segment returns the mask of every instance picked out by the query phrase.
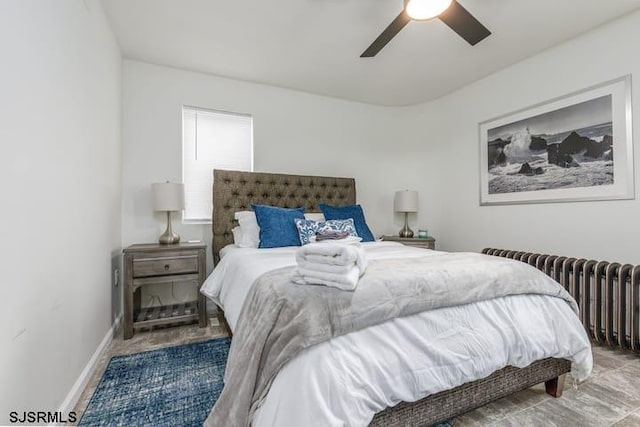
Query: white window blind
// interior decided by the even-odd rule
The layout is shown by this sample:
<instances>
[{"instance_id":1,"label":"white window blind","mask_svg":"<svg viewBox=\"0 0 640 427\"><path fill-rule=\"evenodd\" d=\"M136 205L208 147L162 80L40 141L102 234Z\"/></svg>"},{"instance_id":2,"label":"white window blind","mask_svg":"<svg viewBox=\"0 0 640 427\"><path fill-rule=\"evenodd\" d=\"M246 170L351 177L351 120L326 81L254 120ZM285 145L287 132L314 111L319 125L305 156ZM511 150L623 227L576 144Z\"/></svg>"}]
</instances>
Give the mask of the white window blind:
<instances>
[{"instance_id":1,"label":"white window blind","mask_svg":"<svg viewBox=\"0 0 640 427\"><path fill-rule=\"evenodd\" d=\"M183 215L183 222L211 223L212 210L212 182L213 168L253 171L252 119L251 115L246 115L187 107L183 107L183 179L185 191L185 209Z\"/></svg>"}]
</instances>

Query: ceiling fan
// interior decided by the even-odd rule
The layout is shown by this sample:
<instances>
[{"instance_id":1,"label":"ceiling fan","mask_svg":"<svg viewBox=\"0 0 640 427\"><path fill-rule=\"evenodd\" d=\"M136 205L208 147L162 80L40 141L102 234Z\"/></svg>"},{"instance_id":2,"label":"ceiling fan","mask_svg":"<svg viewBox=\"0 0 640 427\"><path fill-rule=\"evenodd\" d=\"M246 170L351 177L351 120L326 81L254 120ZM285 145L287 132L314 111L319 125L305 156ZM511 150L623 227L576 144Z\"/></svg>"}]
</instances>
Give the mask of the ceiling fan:
<instances>
[{"instance_id":1,"label":"ceiling fan","mask_svg":"<svg viewBox=\"0 0 640 427\"><path fill-rule=\"evenodd\" d=\"M490 35L492 33L461 5L455 0L404 0L405 6L402 11L376 39L359 57L373 57L412 20L425 20L437 18L441 20L466 41L473 46Z\"/></svg>"}]
</instances>

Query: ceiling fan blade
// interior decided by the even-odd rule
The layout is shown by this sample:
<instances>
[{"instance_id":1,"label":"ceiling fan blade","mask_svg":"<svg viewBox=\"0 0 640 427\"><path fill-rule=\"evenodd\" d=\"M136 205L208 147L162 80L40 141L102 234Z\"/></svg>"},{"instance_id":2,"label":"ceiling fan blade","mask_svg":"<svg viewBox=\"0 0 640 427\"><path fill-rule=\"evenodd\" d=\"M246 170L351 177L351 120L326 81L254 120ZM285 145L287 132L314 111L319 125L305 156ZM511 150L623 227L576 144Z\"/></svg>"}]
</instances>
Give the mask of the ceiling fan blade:
<instances>
[{"instance_id":1,"label":"ceiling fan blade","mask_svg":"<svg viewBox=\"0 0 640 427\"><path fill-rule=\"evenodd\" d=\"M454 0L448 8L437 17L441 20L465 40L472 46L489 36L492 33L472 15L461 5L456 1Z\"/></svg>"},{"instance_id":2,"label":"ceiling fan blade","mask_svg":"<svg viewBox=\"0 0 640 427\"><path fill-rule=\"evenodd\" d=\"M376 55L392 38L396 36L399 31L410 22L411 18L407 14L404 9L388 26L376 39L359 57L372 57Z\"/></svg>"}]
</instances>

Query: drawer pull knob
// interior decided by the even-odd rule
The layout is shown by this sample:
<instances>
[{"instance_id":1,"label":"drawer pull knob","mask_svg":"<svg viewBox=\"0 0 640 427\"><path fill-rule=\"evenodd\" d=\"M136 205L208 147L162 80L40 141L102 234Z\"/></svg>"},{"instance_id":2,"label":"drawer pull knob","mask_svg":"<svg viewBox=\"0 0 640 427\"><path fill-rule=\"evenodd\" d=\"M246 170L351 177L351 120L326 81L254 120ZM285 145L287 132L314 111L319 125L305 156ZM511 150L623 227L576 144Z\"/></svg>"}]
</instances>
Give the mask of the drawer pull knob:
<instances>
[{"instance_id":1,"label":"drawer pull knob","mask_svg":"<svg viewBox=\"0 0 640 427\"><path fill-rule=\"evenodd\" d=\"M170 267L169 264L165 264L164 267L165 270L169 270Z\"/></svg>"}]
</instances>

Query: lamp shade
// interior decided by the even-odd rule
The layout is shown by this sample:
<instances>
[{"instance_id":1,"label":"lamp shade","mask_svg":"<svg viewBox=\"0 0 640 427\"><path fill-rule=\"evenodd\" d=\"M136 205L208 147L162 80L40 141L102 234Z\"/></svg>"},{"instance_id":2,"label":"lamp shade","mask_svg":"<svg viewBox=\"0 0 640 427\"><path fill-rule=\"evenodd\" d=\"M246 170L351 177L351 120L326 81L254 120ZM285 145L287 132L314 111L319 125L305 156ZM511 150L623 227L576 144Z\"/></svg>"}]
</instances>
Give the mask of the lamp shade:
<instances>
[{"instance_id":1,"label":"lamp shade","mask_svg":"<svg viewBox=\"0 0 640 427\"><path fill-rule=\"evenodd\" d=\"M395 193L394 204L394 211L399 212L418 212L418 191L413 191L405 190L403 191L398 191Z\"/></svg>"},{"instance_id":2,"label":"lamp shade","mask_svg":"<svg viewBox=\"0 0 640 427\"><path fill-rule=\"evenodd\" d=\"M168 182L164 183L152 183L152 197L154 210L159 211L179 211L183 210L185 205L184 198L184 184L180 183L173 183Z\"/></svg>"}]
</instances>

